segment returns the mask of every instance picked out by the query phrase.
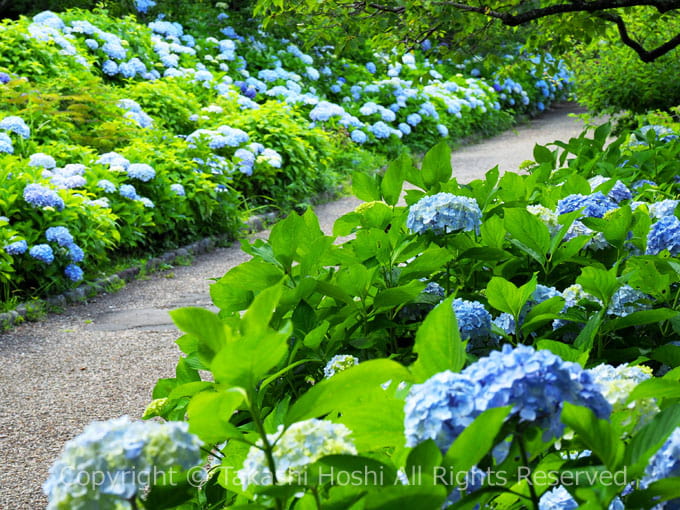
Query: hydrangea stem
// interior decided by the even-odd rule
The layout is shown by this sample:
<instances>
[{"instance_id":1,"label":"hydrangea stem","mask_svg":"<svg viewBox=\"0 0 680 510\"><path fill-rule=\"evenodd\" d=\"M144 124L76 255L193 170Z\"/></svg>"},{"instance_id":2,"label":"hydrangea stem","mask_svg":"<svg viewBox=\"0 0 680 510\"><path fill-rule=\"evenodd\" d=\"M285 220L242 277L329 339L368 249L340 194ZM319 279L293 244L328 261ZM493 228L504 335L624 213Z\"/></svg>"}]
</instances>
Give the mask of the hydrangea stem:
<instances>
[{"instance_id":1,"label":"hydrangea stem","mask_svg":"<svg viewBox=\"0 0 680 510\"><path fill-rule=\"evenodd\" d=\"M516 433L516 438L522 459L522 461L526 467L529 467L529 461L525 443L520 433ZM532 481L529 478L528 485L534 510L539 510L539 499L538 497Z\"/></svg>"}]
</instances>

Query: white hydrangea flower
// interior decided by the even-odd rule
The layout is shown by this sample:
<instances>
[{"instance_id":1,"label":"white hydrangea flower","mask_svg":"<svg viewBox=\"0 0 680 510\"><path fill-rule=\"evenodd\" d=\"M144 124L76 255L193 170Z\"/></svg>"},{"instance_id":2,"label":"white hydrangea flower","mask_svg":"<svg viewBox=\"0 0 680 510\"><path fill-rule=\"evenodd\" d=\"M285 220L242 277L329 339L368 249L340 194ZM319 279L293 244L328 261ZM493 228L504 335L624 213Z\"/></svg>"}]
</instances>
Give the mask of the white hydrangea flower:
<instances>
[{"instance_id":1,"label":"white hydrangea flower","mask_svg":"<svg viewBox=\"0 0 680 510\"><path fill-rule=\"evenodd\" d=\"M351 355L336 355L328 362L324 368L324 377L329 378L337 373L345 370L359 364L359 359Z\"/></svg>"},{"instance_id":2,"label":"white hydrangea flower","mask_svg":"<svg viewBox=\"0 0 680 510\"><path fill-rule=\"evenodd\" d=\"M349 438L351 431L345 425L333 423L325 420L310 419L291 425L286 431L281 424L276 433L267 435L268 443L273 444L272 455L276 468L276 477L277 483L294 483L300 480L305 467L325 456L339 454L356 454L357 450ZM273 478L266 459L265 453L262 449L263 442L261 438L255 446L251 447L245 460L242 469L238 471L237 476L241 483L244 491L251 485L269 485L273 484Z\"/></svg>"}]
</instances>

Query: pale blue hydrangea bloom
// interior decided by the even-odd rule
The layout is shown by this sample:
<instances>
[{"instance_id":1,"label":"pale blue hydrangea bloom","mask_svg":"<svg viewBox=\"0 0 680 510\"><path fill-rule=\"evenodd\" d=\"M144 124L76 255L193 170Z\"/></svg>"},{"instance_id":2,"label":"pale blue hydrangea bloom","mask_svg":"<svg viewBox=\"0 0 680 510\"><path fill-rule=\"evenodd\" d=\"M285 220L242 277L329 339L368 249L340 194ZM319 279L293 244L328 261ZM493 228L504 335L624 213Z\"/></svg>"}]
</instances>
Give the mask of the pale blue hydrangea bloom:
<instances>
[{"instance_id":1,"label":"pale blue hydrangea bloom","mask_svg":"<svg viewBox=\"0 0 680 510\"><path fill-rule=\"evenodd\" d=\"M608 313L621 317L626 316L634 312L650 308L650 297L642 292L633 288L628 285L623 285L613 294Z\"/></svg>"},{"instance_id":2,"label":"pale blue hydrangea bloom","mask_svg":"<svg viewBox=\"0 0 680 510\"><path fill-rule=\"evenodd\" d=\"M61 18L55 13L51 11L47 10L37 14L32 18L35 23L40 24L51 27L57 30L61 30L65 28L65 24Z\"/></svg>"},{"instance_id":3,"label":"pale blue hydrangea bloom","mask_svg":"<svg viewBox=\"0 0 680 510\"><path fill-rule=\"evenodd\" d=\"M186 194L185 190L182 184L176 183L172 184L171 184L170 188L173 193L178 196L185 196Z\"/></svg>"},{"instance_id":4,"label":"pale blue hydrangea bloom","mask_svg":"<svg viewBox=\"0 0 680 510\"><path fill-rule=\"evenodd\" d=\"M673 216L676 208L680 204L680 200L675 200L668 199L649 204L649 213L651 217L656 219L660 219L666 216Z\"/></svg>"},{"instance_id":5,"label":"pale blue hydrangea bloom","mask_svg":"<svg viewBox=\"0 0 680 510\"><path fill-rule=\"evenodd\" d=\"M51 264L54 260L54 254L52 249L49 245L45 244L40 244L32 246L29 251L29 255L37 260L38 260L47 264Z\"/></svg>"},{"instance_id":6,"label":"pale blue hydrangea bloom","mask_svg":"<svg viewBox=\"0 0 680 510\"><path fill-rule=\"evenodd\" d=\"M137 200L142 203L145 208L155 208L155 204L149 198L145 197L139 197Z\"/></svg>"},{"instance_id":7,"label":"pale blue hydrangea bloom","mask_svg":"<svg viewBox=\"0 0 680 510\"><path fill-rule=\"evenodd\" d=\"M14 148L13 143L10 137L5 133L0 133L0 153L14 154Z\"/></svg>"},{"instance_id":8,"label":"pale blue hydrangea bloom","mask_svg":"<svg viewBox=\"0 0 680 510\"><path fill-rule=\"evenodd\" d=\"M606 212L616 208L616 204L603 195L600 191L586 196L578 194L573 194L566 197L558 202L557 209L558 214L564 214L584 208L582 212L584 217L593 217L602 218Z\"/></svg>"},{"instance_id":9,"label":"pale blue hydrangea bloom","mask_svg":"<svg viewBox=\"0 0 680 510\"><path fill-rule=\"evenodd\" d=\"M508 335L514 335L516 332L516 325L514 317L510 313L503 312L491 322L495 325Z\"/></svg>"},{"instance_id":10,"label":"pale blue hydrangea bloom","mask_svg":"<svg viewBox=\"0 0 680 510\"><path fill-rule=\"evenodd\" d=\"M102 72L108 76L115 76L118 72L118 64L112 60L106 60L102 65Z\"/></svg>"},{"instance_id":11,"label":"pale blue hydrangea bloom","mask_svg":"<svg viewBox=\"0 0 680 510\"><path fill-rule=\"evenodd\" d=\"M115 152L110 152L104 154L100 156L96 162L98 164L108 165L112 167L121 167L125 169L129 166L130 162L126 158L119 154Z\"/></svg>"},{"instance_id":12,"label":"pale blue hydrangea bloom","mask_svg":"<svg viewBox=\"0 0 680 510\"><path fill-rule=\"evenodd\" d=\"M99 44L96 40L89 38L84 41L86 45L90 50L94 51L98 49L99 48Z\"/></svg>"},{"instance_id":13,"label":"pale blue hydrangea bloom","mask_svg":"<svg viewBox=\"0 0 680 510\"><path fill-rule=\"evenodd\" d=\"M623 427L630 427L633 431L638 430L650 421L660 411L655 398L638 399L633 403L628 403L628 398L636 386L642 382L652 378L652 369L643 365L631 366L623 364L616 367L606 364L600 364L588 370L605 398L611 406L614 413L627 413L627 417L620 422Z\"/></svg>"},{"instance_id":14,"label":"pale blue hydrangea bloom","mask_svg":"<svg viewBox=\"0 0 680 510\"><path fill-rule=\"evenodd\" d=\"M10 255L20 255L26 252L28 248L26 240L20 240L11 243L4 248L6 253Z\"/></svg>"},{"instance_id":15,"label":"pale blue hydrangea bloom","mask_svg":"<svg viewBox=\"0 0 680 510\"><path fill-rule=\"evenodd\" d=\"M680 427L677 427L659 450L652 456L645 471L645 475L641 481L641 488L646 488L654 482L662 479L680 476ZM653 508L656 510L660 510L664 509L673 510L680 508L680 497L672 500L661 503Z\"/></svg>"},{"instance_id":16,"label":"pale blue hydrangea bloom","mask_svg":"<svg viewBox=\"0 0 680 510\"><path fill-rule=\"evenodd\" d=\"M647 245L646 254L651 255L655 255L664 250L668 250L674 256L680 253L680 220L676 217L672 215L663 217L652 226L647 238Z\"/></svg>"},{"instance_id":17,"label":"pale blue hydrangea bloom","mask_svg":"<svg viewBox=\"0 0 680 510\"><path fill-rule=\"evenodd\" d=\"M416 126L422 121L422 117L417 113L412 113L407 116L407 123L412 126L414 127Z\"/></svg>"},{"instance_id":18,"label":"pale blue hydrangea bloom","mask_svg":"<svg viewBox=\"0 0 680 510\"><path fill-rule=\"evenodd\" d=\"M0 130L8 131L16 134L20 136L25 139L29 139L31 131L29 127L21 117L15 116L7 116L0 121Z\"/></svg>"},{"instance_id":19,"label":"pale blue hydrangea bloom","mask_svg":"<svg viewBox=\"0 0 680 510\"><path fill-rule=\"evenodd\" d=\"M579 505L567 490L563 486L559 486L544 493L541 497L539 503L539 510L573 510L577 509Z\"/></svg>"},{"instance_id":20,"label":"pale blue hydrangea bloom","mask_svg":"<svg viewBox=\"0 0 680 510\"><path fill-rule=\"evenodd\" d=\"M49 227L45 233L46 237L49 242L56 242L59 246L66 247L74 243L74 239L68 228L61 226L54 227Z\"/></svg>"},{"instance_id":21,"label":"pale blue hydrangea bloom","mask_svg":"<svg viewBox=\"0 0 680 510\"><path fill-rule=\"evenodd\" d=\"M156 2L153 0L135 0L135 7L138 12L145 14L149 11L148 10L156 6Z\"/></svg>"},{"instance_id":22,"label":"pale blue hydrangea bloom","mask_svg":"<svg viewBox=\"0 0 680 510\"><path fill-rule=\"evenodd\" d=\"M64 270L64 273L67 278L73 282L77 282L83 279L84 274L82 269L78 266L74 264L68 264Z\"/></svg>"},{"instance_id":23,"label":"pale blue hydrangea bloom","mask_svg":"<svg viewBox=\"0 0 680 510\"><path fill-rule=\"evenodd\" d=\"M438 124L437 127L437 129L441 137L447 137L449 134L448 128L444 125L442 124Z\"/></svg>"},{"instance_id":24,"label":"pale blue hydrangea bloom","mask_svg":"<svg viewBox=\"0 0 680 510\"><path fill-rule=\"evenodd\" d=\"M135 188L131 185L127 184L124 184L120 186L119 193L121 196L134 200L138 198L138 196Z\"/></svg>"},{"instance_id":25,"label":"pale blue hydrangea bloom","mask_svg":"<svg viewBox=\"0 0 680 510\"><path fill-rule=\"evenodd\" d=\"M130 165L127 169L127 175L132 178L139 180L143 182L147 182L151 180L155 177L156 173L154 169L150 165L143 163L135 163Z\"/></svg>"},{"instance_id":26,"label":"pale blue hydrangea bloom","mask_svg":"<svg viewBox=\"0 0 680 510\"><path fill-rule=\"evenodd\" d=\"M36 207L53 207L58 210L62 210L65 204L62 198L53 190L39 184L33 183L28 185L24 188L23 197L26 202Z\"/></svg>"},{"instance_id":27,"label":"pale blue hydrangea bloom","mask_svg":"<svg viewBox=\"0 0 680 510\"><path fill-rule=\"evenodd\" d=\"M323 370L325 378L329 378L337 373L348 369L354 366L359 364L359 359L351 355L335 355L328 361Z\"/></svg>"},{"instance_id":28,"label":"pale blue hydrangea bloom","mask_svg":"<svg viewBox=\"0 0 680 510\"><path fill-rule=\"evenodd\" d=\"M97 187L108 193L113 193L116 191L116 187L111 181L104 179L103 179L99 181L98 180Z\"/></svg>"},{"instance_id":29,"label":"pale blue hydrangea bloom","mask_svg":"<svg viewBox=\"0 0 680 510\"><path fill-rule=\"evenodd\" d=\"M359 129L355 129L350 133L350 137L352 141L358 144L363 144L364 142L365 144L368 139L368 137L365 132Z\"/></svg>"},{"instance_id":30,"label":"pale blue hydrangea bloom","mask_svg":"<svg viewBox=\"0 0 680 510\"><path fill-rule=\"evenodd\" d=\"M56 168L56 162L52 156L42 153L35 153L30 156L29 161L29 166L34 167L41 167L45 169L50 170Z\"/></svg>"},{"instance_id":31,"label":"pale blue hydrangea bloom","mask_svg":"<svg viewBox=\"0 0 680 510\"><path fill-rule=\"evenodd\" d=\"M48 509L71 508L129 508L127 500L141 495L147 483L154 478L151 472L167 473L190 469L201 462L200 448L202 443L196 436L188 432L188 422L131 422L127 416L103 422L91 422L79 436L67 442L61 455L51 467L43 489L49 500ZM97 480L98 483L83 484L82 479L85 474L88 480Z\"/></svg>"},{"instance_id":32,"label":"pale blue hydrangea bloom","mask_svg":"<svg viewBox=\"0 0 680 510\"><path fill-rule=\"evenodd\" d=\"M470 341L490 339L491 334L491 328L492 318L490 314L482 304L476 301L470 301L457 298L451 303L455 313L460 333L462 340L472 340Z\"/></svg>"},{"instance_id":33,"label":"pale blue hydrangea bloom","mask_svg":"<svg viewBox=\"0 0 680 510\"><path fill-rule=\"evenodd\" d=\"M373 134L377 139L383 139L387 138L391 135L392 131L389 126L382 121L379 121L372 125L368 128Z\"/></svg>"},{"instance_id":34,"label":"pale blue hydrangea bloom","mask_svg":"<svg viewBox=\"0 0 680 510\"><path fill-rule=\"evenodd\" d=\"M262 151L262 153L257 160L262 159L272 167L275 168L281 168L283 161L282 157L277 151L267 148Z\"/></svg>"},{"instance_id":35,"label":"pale blue hydrangea bloom","mask_svg":"<svg viewBox=\"0 0 680 510\"><path fill-rule=\"evenodd\" d=\"M412 131L410 126L406 123L401 123L398 125L398 129L405 135L407 135L411 134Z\"/></svg>"},{"instance_id":36,"label":"pale blue hydrangea bloom","mask_svg":"<svg viewBox=\"0 0 680 510\"><path fill-rule=\"evenodd\" d=\"M321 101L310 111L309 115L310 119L316 122L324 122L333 117L341 117L346 114L345 109L336 104L325 101Z\"/></svg>"},{"instance_id":37,"label":"pale blue hydrangea bloom","mask_svg":"<svg viewBox=\"0 0 680 510\"><path fill-rule=\"evenodd\" d=\"M431 231L436 234L443 234L458 231L477 231L481 224L481 210L474 199L467 197L454 195L450 193L440 193L430 196L426 196L410 207L406 225L412 232L421 234L427 231Z\"/></svg>"},{"instance_id":38,"label":"pale blue hydrangea bloom","mask_svg":"<svg viewBox=\"0 0 680 510\"><path fill-rule=\"evenodd\" d=\"M285 432L283 425L279 426L276 433L267 435L269 443L274 445L272 455L276 469L276 476L277 482L282 484L295 483L305 467L327 455L346 454L356 454L357 450L350 439L351 432L344 424L336 424L326 420L310 419L292 424ZM259 439L256 446L251 447L244 462L242 469L237 472L238 479L241 480L243 490L247 490L250 485L273 485L273 477L262 449L262 439Z\"/></svg>"},{"instance_id":39,"label":"pale blue hydrangea bloom","mask_svg":"<svg viewBox=\"0 0 680 510\"><path fill-rule=\"evenodd\" d=\"M632 193L619 179L615 184L607 195L607 198L618 204L622 201L632 199Z\"/></svg>"},{"instance_id":40,"label":"pale blue hydrangea bloom","mask_svg":"<svg viewBox=\"0 0 680 510\"><path fill-rule=\"evenodd\" d=\"M373 62L369 62L365 64L365 66L369 73L374 74L375 74L377 70L375 65Z\"/></svg>"}]
</instances>

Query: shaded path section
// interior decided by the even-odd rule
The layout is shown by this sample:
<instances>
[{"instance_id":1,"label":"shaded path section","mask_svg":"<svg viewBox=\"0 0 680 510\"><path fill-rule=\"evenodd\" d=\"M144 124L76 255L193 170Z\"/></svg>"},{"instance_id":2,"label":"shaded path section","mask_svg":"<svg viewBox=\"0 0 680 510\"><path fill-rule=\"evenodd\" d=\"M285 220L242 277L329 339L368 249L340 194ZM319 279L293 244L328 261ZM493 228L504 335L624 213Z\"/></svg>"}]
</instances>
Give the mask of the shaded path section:
<instances>
[{"instance_id":1,"label":"shaded path section","mask_svg":"<svg viewBox=\"0 0 680 510\"><path fill-rule=\"evenodd\" d=\"M167 311L184 306L210 307L209 288L212 279L218 278L232 267L247 260L237 244L196 258L192 266L174 268L131 283L115 294L98 296L87 303L69 306L62 315L52 315L39 323L26 323L0 336L0 477L0 508L34 510L47 504L40 488L49 467L60 452L65 442L75 436L92 420L105 420L125 414L138 418L151 400L151 391L158 377L174 377L174 368L180 353L173 341L180 335L168 317ZM568 117L568 113L582 111L572 105L563 105L518 129L455 152L452 159L455 174L462 182L480 177L490 168L499 163L502 170L515 170L523 161L531 158L534 144L575 137L582 129L582 122ZM328 235L336 218L354 209L360 202L351 196L316 208L322 227ZM256 235L266 238L268 231Z\"/></svg>"}]
</instances>

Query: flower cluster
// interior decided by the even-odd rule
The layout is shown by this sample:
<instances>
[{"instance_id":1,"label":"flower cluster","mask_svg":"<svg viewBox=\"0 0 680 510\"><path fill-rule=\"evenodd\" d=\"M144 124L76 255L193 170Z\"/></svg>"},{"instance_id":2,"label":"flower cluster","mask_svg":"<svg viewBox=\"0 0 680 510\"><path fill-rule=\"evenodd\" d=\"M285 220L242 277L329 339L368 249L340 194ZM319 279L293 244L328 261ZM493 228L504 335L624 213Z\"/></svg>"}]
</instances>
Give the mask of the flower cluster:
<instances>
[{"instance_id":1,"label":"flower cluster","mask_svg":"<svg viewBox=\"0 0 680 510\"><path fill-rule=\"evenodd\" d=\"M491 339L491 327L492 317L483 304L475 301L467 301L457 297L453 302L452 305L457 321L462 340L471 340L471 342L487 340Z\"/></svg>"},{"instance_id":2,"label":"flower cluster","mask_svg":"<svg viewBox=\"0 0 680 510\"><path fill-rule=\"evenodd\" d=\"M275 478L278 483L295 483L297 475L308 465L327 455L340 454L356 454L357 450L349 438L351 432L346 426L325 420L309 419L292 425L286 430L281 424L276 433L267 435L268 442L273 445L272 455L276 469ZM268 466L265 453L262 449L263 442L261 438L255 446L251 447L245 460L242 468L237 474L244 491L251 485L272 485L274 477Z\"/></svg>"},{"instance_id":3,"label":"flower cluster","mask_svg":"<svg viewBox=\"0 0 680 510\"><path fill-rule=\"evenodd\" d=\"M440 193L430 196L426 196L410 207L407 220L407 227L412 231L419 234L430 231L436 234L442 234L459 231L477 231L481 224L481 211L476 201L468 197L454 195L450 193Z\"/></svg>"},{"instance_id":4,"label":"flower cluster","mask_svg":"<svg viewBox=\"0 0 680 510\"><path fill-rule=\"evenodd\" d=\"M339 372L346 370L351 367L359 364L359 359L351 355L334 355L328 362L323 369L325 378L329 378Z\"/></svg>"},{"instance_id":5,"label":"flower cluster","mask_svg":"<svg viewBox=\"0 0 680 510\"><path fill-rule=\"evenodd\" d=\"M654 255L658 254L664 250L668 250L674 256L680 254L680 220L674 216L663 216L660 220L653 224L647 238L647 248L646 253L650 255Z\"/></svg>"},{"instance_id":6,"label":"flower cluster","mask_svg":"<svg viewBox=\"0 0 680 510\"><path fill-rule=\"evenodd\" d=\"M629 403L626 401L635 387L652 376L652 370L645 366L631 366L624 364L617 367L606 364L601 364L588 370L595 382L600 388L603 395L612 407L612 413L623 413L622 425L637 430L647 423L659 412L659 408L654 398L648 398Z\"/></svg>"},{"instance_id":7,"label":"flower cluster","mask_svg":"<svg viewBox=\"0 0 680 510\"><path fill-rule=\"evenodd\" d=\"M28 185L24 188L23 195L24 200L29 204L35 207L52 207L58 210L62 210L65 204L63 200L55 191L40 184L33 183Z\"/></svg>"},{"instance_id":8,"label":"flower cluster","mask_svg":"<svg viewBox=\"0 0 680 510\"><path fill-rule=\"evenodd\" d=\"M539 510L574 510L580 507L578 503L564 487L560 485L544 493L541 497L539 503ZM623 502L617 497L612 501L608 507L608 510L624 510L625 508Z\"/></svg>"},{"instance_id":9,"label":"flower cluster","mask_svg":"<svg viewBox=\"0 0 680 510\"><path fill-rule=\"evenodd\" d=\"M61 455L50 469L48 479L42 487L49 499L48 509L86 508L127 508L127 500L140 495L149 482L152 468L159 472L168 474L177 469L186 470L197 465L201 461L200 451L201 441L188 431L188 422L131 422L126 416L104 422L93 422L78 436L66 444ZM86 474L90 483L82 482Z\"/></svg>"},{"instance_id":10,"label":"flower cluster","mask_svg":"<svg viewBox=\"0 0 680 510\"><path fill-rule=\"evenodd\" d=\"M665 478L676 477L680 477L680 427L674 430L674 431L659 450L652 456L645 471L645 475L641 481L641 487L646 488L654 482ZM657 510L670 509L668 510L676 509L680 503L680 497L661 503L653 508Z\"/></svg>"},{"instance_id":11,"label":"flower cluster","mask_svg":"<svg viewBox=\"0 0 680 510\"><path fill-rule=\"evenodd\" d=\"M566 197L558 202L557 209L558 214L563 214L583 209L582 213L584 217L593 217L602 218L607 211L614 209L618 206L600 192L596 192L590 195L573 194Z\"/></svg>"},{"instance_id":12,"label":"flower cluster","mask_svg":"<svg viewBox=\"0 0 680 510\"><path fill-rule=\"evenodd\" d=\"M405 430L408 446L413 446L427 439L433 439L444 452L465 427L486 409L511 405L512 409L510 416L544 429L544 439L561 436L564 427L560 420L563 401L588 407L601 419L609 416L611 408L590 374L575 363L564 361L547 350L537 351L530 347L521 345L515 348L505 345L501 351L496 351L472 364L460 373L443 372L434 376L421 385L413 385L407 397L405 407Z\"/></svg>"}]
</instances>

